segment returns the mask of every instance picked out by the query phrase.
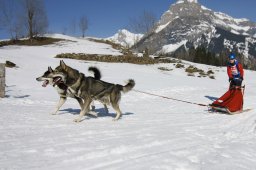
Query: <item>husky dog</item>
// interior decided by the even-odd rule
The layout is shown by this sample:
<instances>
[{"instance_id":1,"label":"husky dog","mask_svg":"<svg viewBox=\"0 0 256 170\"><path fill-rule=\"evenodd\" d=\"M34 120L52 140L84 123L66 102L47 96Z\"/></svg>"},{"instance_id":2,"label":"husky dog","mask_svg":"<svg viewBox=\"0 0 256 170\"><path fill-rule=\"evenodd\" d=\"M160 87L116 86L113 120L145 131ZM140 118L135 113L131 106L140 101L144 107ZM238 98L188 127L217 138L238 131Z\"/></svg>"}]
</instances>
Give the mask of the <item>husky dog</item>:
<instances>
[{"instance_id":1,"label":"husky dog","mask_svg":"<svg viewBox=\"0 0 256 170\"><path fill-rule=\"evenodd\" d=\"M119 102L121 98L121 92L127 92L131 90L135 85L135 81L131 79L127 81L129 82L125 86L117 84L108 83L91 77L87 77L82 73L77 70L70 67L65 64L62 59L59 66L55 68L55 70L51 73L50 73L49 77L52 77L55 84L58 84L58 82L63 82L68 88L71 92L73 94L77 97L83 99L84 102L78 118L73 121L80 122L84 115L89 111L89 107L90 103L94 100L98 100L104 104L111 105L116 112L116 117L112 120L118 120L121 116L121 111L119 107Z\"/></svg>"},{"instance_id":2,"label":"husky dog","mask_svg":"<svg viewBox=\"0 0 256 170\"><path fill-rule=\"evenodd\" d=\"M58 78L53 78L48 76L53 72L53 69L50 67L48 67L48 70L41 76L35 79L38 81L44 81L42 86L45 87L49 84L53 86L57 91L60 97L60 99L57 105L55 111L51 114L56 114L65 102L67 98L68 97L75 98L78 102L82 110L83 104L83 100L80 98L75 95L77 94L73 94L63 82L58 80ZM101 78L101 74L99 70L95 67L89 67L88 71L89 71L93 72L94 76L94 78L99 80ZM95 107L92 101L91 108L92 106L92 111L89 112L89 114L96 116L97 116L97 113L95 111L94 113ZM106 105L104 105L105 110L108 114L108 109Z\"/></svg>"}]
</instances>

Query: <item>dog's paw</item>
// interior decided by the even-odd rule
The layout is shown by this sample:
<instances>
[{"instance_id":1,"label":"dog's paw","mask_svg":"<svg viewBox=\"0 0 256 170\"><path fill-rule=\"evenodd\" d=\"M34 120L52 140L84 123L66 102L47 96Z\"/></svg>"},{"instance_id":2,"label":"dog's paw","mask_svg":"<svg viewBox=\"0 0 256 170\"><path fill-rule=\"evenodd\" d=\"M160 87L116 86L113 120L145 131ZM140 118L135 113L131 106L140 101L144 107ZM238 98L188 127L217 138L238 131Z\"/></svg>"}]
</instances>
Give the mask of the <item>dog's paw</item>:
<instances>
[{"instance_id":1,"label":"dog's paw","mask_svg":"<svg viewBox=\"0 0 256 170\"><path fill-rule=\"evenodd\" d=\"M119 114L112 120L115 121L116 121L120 119L121 117L121 115Z\"/></svg>"},{"instance_id":2,"label":"dog's paw","mask_svg":"<svg viewBox=\"0 0 256 170\"><path fill-rule=\"evenodd\" d=\"M81 119L79 118L72 120L77 123L81 122Z\"/></svg>"},{"instance_id":3,"label":"dog's paw","mask_svg":"<svg viewBox=\"0 0 256 170\"><path fill-rule=\"evenodd\" d=\"M93 116L98 117L98 113L94 111L89 111L88 114Z\"/></svg>"}]
</instances>

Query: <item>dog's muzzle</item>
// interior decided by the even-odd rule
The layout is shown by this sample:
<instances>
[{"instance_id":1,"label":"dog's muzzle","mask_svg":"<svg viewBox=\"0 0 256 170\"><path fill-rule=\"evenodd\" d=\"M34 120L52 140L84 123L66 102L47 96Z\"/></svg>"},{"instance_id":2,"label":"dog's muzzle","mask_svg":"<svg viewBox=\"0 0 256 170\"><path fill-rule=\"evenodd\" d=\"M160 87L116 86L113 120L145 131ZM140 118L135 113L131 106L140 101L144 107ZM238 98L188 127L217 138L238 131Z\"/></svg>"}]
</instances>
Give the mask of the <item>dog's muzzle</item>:
<instances>
[{"instance_id":1,"label":"dog's muzzle","mask_svg":"<svg viewBox=\"0 0 256 170\"><path fill-rule=\"evenodd\" d=\"M61 83L65 83L62 81L62 77L58 76L58 77L53 78L53 86L57 85Z\"/></svg>"},{"instance_id":2,"label":"dog's muzzle","mask_svg":"<svg viewBox=\"0 0 256 170\"><path fill-rule=\"evenodd\" d=\"M44 81L42 86L45 87L50 83L48 82L50 81L46 80Z\"/></svg>"},{"instance_id":3,"label":"dog's muzzle","mask_svg":"<svg viewBox=\"0 0 256 170\"><path fill-rule=\"evenodd\" d=\"M44 81L42 85L42 87L46 87L49 83L49 80L43 80L42 77L39 77L35 79L38 81Z\"/></svg>"}]
</instances>

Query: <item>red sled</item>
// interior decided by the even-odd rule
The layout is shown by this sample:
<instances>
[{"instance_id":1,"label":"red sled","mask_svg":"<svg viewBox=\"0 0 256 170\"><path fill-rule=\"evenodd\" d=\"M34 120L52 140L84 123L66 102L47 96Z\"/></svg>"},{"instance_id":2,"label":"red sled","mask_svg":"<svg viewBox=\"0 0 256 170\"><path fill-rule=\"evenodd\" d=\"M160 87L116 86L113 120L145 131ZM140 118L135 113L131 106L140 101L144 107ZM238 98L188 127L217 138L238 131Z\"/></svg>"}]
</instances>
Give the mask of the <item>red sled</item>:
<instances>
[{"instance_id":1,"label":"red sled","mask_svg":"<svg viewBox=\"0 0 256 170\"><path fill-rule=\"evenodd\" d=\"M231 114L234 114L239 113L243 111L243 97L245 86L235 86L233 87L232 87L222 96L211 104L210 107L214 110L224 112Z\"/></svg>"}]
</instances>

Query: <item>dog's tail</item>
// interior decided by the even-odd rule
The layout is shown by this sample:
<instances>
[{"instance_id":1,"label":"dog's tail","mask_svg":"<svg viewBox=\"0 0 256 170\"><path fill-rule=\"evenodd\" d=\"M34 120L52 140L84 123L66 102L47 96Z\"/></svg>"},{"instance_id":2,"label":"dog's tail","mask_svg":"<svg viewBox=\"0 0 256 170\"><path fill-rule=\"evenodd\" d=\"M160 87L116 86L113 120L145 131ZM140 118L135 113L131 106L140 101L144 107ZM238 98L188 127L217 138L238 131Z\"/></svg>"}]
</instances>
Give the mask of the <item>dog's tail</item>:
<instances>
[{"instance_id":1,"label":"dog's tail","mask_svg":"<svg viewBox=\"0 0 256 170\"><path fill-rule=\"evenodd\" d=\"M122 86L122 91L125 93L131 91L129 90L133 90L132 89L135 85L135 81L133 79L129 79L127 84L124 86Z\"/></svg>"},{"instance_id":2,"label":"dog's tail","mask_svg":"<svg viewBox=\"0 0 256 170\"><path fill-rule=\"evenodd\" d=\"M94 67L90 67L89 66L88 71L93 72L94 76L94 77L96 80L100 80L101 78L101 73L98 68Z\"/></svg>"}]
</instances>

